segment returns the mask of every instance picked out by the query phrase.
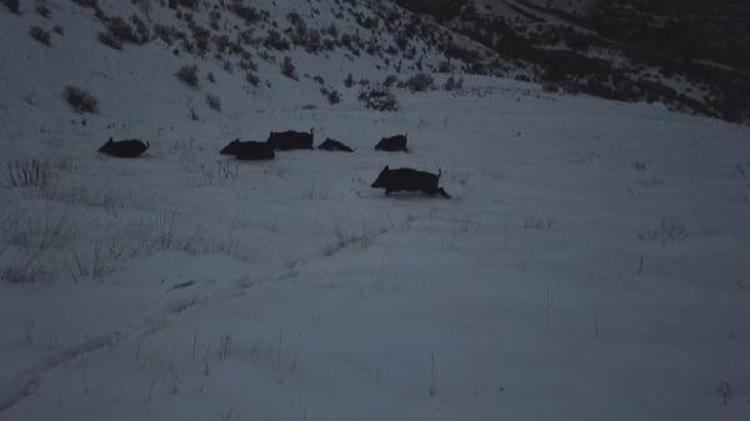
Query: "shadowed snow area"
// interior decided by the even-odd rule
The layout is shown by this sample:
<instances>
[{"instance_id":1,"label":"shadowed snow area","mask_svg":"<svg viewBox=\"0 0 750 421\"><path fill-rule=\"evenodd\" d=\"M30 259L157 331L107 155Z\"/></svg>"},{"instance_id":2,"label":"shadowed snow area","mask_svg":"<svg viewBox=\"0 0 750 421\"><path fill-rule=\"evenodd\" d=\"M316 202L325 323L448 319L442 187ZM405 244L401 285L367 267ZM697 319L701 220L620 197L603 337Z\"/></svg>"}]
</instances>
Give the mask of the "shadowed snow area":
<instances>
[{"instance_id":1,"label":"shadowed snow area","mask_svg":"<svg viewBox=\"0 0 750 421\"><path fill-rule=\"evenodd\" d=\"M0 64L2 90L0 224L0 420L484 420L737 420L750 418L750 146L747 127L670 112L657 105L629 104L546 93L537 85L502 79L466 75L461 90L399 94L400 112L368 111L349 94L341 104L322 103L316 86L298 89L274 69L273 86L244 98L227 79L218 85L228 104L223 113L191 122L185 115L186 88L172 75L177 67L146 57L133 70L145 76L141 87L126 76L111 89L94 75L87 76L103 107L97 116L73 114L59 95L74 71L58 77L38 68L41 89L35 91L32 75L15 86L8 75L23 76L23 63ZM272 162L240 162L217 152L233 138L265 140L269 131L312 129L316 145L328 136L348 143L356 152L281 151ZM385 165L442 173L440 182L453 200L396 192L389 197L369 186ZM147 139L152 147L140 159L115 159L95 153L108 137ZM409 154L374 151L379 138L408 132ZM29 38L21 42L38 63L41 45ZM15 18L1 11L0 27ZM341 70L329 64L323 71L338 75ZM22 99L32 90L39 102Z\"/></svg>"}]
</instances>

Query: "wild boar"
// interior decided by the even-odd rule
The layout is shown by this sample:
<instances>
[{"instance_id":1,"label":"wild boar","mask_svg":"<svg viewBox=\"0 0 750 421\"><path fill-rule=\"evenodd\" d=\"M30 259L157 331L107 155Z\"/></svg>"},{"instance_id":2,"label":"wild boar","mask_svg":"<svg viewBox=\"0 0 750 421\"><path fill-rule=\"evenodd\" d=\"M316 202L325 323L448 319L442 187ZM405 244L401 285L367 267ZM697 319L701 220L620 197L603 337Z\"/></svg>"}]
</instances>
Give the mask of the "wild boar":
<instances>
[{"instance_id":1,"label":"wild boar","mask_svg":"<svg viewBox=\"0 0 750 421\"><path fill-rule=\"evenodd\" d=\"M407 134L402 135L398 135L390 137L383 138L375 145L375 150L392 151L401 151L408 152L407 145Z\"/></svg>"},{"instance_id":2,"label":"wild boar","mask_svg":"<svg viewBox=\"0 0 750 421\"><path fill-rule=\"evenodd\" d=\"M98 152L121 158L134 158L139 156L149 148L149 143L136 139L123 140L119 141L115 141L110 137L108 141L98 149Z\"/></svg>"},{"instance_id":3,"label":"wild boar","mask_svg":"<svg viewBox=\"0 0 750 421\"><path fill-rule=\"evenodd\" d=\"M272 147L265 142L249 141L240 141L236 139L225 146L220 152L221 154L234 156L240 160L270 160L275 158L275 153Z\"/></svg>"},{"instance_id":4,"label":"wild boar","mask_svg":"<svg viewBox=\"0 0 750 421\"><path fill-rule=\"evenodd\" d=\"M441 171L437 174L406 168L402 168L391 170L386 165L371 186L373 188L384 188L386 196L392 192L405 191L419 191L432 196L439 194L446 198L450 198L443 188L439 187L439 180L441 175Z\"/></svg>"},{"instance_id":5,"label":"wild boar","mask_svg":"<svg viewBox=\"0 0 750 421\"><path fill-rule=\"evenodd\" d=\"M341 142L328 138L322 143L318 147L318 149L330 151L336 151L353 152L353 149L346 145Z\"/></svg>"},{"instance_id":6,"label":"wild boar","mask_svg":"<svg viewBox=\"0 0 750 421\"><path fill-rule=\"evenodd\" d=\"M309 149L313 149L313 133L312 129L309 133L292 131L276 132L271 132L266 142L275 150Z\"/></svg>"}]
</instances>

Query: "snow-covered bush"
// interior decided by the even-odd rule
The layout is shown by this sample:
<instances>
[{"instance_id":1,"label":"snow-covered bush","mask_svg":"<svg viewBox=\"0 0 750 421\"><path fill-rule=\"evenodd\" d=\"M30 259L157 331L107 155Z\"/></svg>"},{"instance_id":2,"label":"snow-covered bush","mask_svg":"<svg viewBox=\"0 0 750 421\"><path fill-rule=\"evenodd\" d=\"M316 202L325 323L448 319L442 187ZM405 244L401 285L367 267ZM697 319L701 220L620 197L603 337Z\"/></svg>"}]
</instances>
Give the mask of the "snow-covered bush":
<instances>
[{"instance_id":1,"label":"snow-covered bush","mask_svg":"<svg viewBox=\"0 0 750 421\"><path fill-rule=\"evenodd\" d=\"M175 74L177 78L187 85L194 88L198 87L198 78L197 74L198 70L197 65L185 65Z\"/></svg>"},{"instance_id":2,"label":"snow-covered bush","mask_svg":"<svg viewBox=\"0 0 750 421\"><path fill-rule=\"evenodd\" d=\"M358 98L368 108L378 111L398 111L399 107L397 99L393 93L386 89L380 88L374 88L376 89L366 90L361 92Z\"/></svg>"},{"instance_id":3,"label":"snow-covered bush","mask_svg":"<svg viewBox=\"0 0 750 421\"><path fill-rule=\"evenodd\" d=\"M95 97L84 89L69 85L65 89L64 95L68 103L73 107L76 112L83 113L96 113L98 110L98 103Z\"/></svg>"}]
</instances>

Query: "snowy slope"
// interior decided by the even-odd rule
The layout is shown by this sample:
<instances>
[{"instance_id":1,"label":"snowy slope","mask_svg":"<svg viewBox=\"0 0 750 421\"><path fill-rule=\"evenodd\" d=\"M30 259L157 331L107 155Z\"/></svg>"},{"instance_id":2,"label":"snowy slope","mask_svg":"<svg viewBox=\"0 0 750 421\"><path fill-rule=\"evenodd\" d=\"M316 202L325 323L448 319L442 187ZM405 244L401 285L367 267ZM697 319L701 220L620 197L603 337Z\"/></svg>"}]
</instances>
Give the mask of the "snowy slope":
<instances>
[{"instance_id":1,"label":"snowy slope","mask_svg":"<svg viewBox=\"0 0 750 421\"><path fill-rule=\"evenodd\" d=\"M367 111L341 82L348 72L378 80L394 70L377 71L378 60L362 57L351 62L289 50L301 81L281 77L277 65L259 59L257 74L272 85L243 89L244 75L226 73L212 60L199 61L201 72L215 72L216 84L202 80L198 90L188 89L173 74L195 58L175 57L157 42L116 51L99 44L87 26L92 12L68 2L48 2L58 24L68 22L64 37L53 37L51 49L24 35L11 46L4 42L0 67L3 111L0 129L3 170L18 171L13 161L38 160L49 181L15 188L4 174L0 191L0 327L6 334L0 343L0 420L253 419L620 419L739 420L750 416L750 308L747 211L750 204L750 146L746 127L669 112L658 106L549 94L532 84L466 75L463 90L399 93L400 113ZM354 155L294 150L265 163L236 162L216 154L233 137L264 139L269 130L315 128L316 143L329 136L353 145ZM386 164L443 172L441 182L453 201L403 194L389 198L368 186ZM99 156L94 150L108 137L145 137L153 145L142 160L117 160ZM95 92L101 107L99 115L76 115L59 96L67 83L77 83ZM0 28L15 35L47 21L26 8L20 16L0 12ZM388 154L371 149L380 137L408 131L411 154ZM328 105L303 73L318 74L344 94L343 103ZM223 107L219 114L203 104L206 92L221 95ZM189 106L197 107L198 121L187 117Z\"/></svg>"}]
</instances>

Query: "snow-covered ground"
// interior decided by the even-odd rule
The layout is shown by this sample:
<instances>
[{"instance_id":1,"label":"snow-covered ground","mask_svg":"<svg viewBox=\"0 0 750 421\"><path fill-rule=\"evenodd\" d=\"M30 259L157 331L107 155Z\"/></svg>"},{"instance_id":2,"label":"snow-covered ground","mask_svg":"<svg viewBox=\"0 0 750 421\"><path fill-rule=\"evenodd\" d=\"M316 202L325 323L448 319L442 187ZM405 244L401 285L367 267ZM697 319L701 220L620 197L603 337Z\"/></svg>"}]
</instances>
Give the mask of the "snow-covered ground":
<instances>
[{"instance_id":1,"label":"snow-covered ground","mask_svg":"<svg viewBox=\"0 0 750 421\"><path fill-rule=\"evenodd\" d=\"M172 57L156 62L145 46L134 77L115 72L116 84L94 75L87 79L103 104L100 115L82 117L69 111L57 92L64 77L42 71L45 47L30 40L18 62L3 61L0 133L3 173L0 195L0 369L0 420L203 420L289 419L742 420L750 417L750 229L750 148L747 127L667 112L660 107L549 94L532 84L467 76L462 91L399 94L399 113L370 112L351 98L338 105L323 104L314 88L273 75L273 88L256 92L245 104L228 77L217 84L229 110L189 122L184 112L185 88L174 79ZM280 152L272 162L237 162L216 153L232 138L264 140L270 130L315 128L316 144L330 136L354 146L354 154L307 151ZM451 200L407 194L385 195L369 186L385 165L438 172ZM141 160L105 158L94 151L108 137L146 137L152 146ZM5 172L21 171L34 158L48 181L14 188ZM380 137L408 131L410 154L376 152L372 147ZM4 24L14 17L0 12Z\"/></svg>"}]
</instances>

